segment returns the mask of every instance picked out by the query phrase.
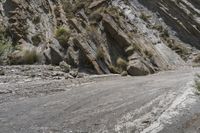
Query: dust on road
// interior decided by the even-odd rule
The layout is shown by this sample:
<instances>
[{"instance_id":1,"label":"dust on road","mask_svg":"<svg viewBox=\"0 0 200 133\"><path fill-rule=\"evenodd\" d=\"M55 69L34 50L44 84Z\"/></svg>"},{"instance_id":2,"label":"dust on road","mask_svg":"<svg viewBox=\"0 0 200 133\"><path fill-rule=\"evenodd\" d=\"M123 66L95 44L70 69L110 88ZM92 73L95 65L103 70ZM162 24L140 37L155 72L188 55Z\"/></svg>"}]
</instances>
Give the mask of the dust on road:
<instances>
[{"instance_id":1,"label":"dust on road","mask_svg":"<svg viewBox=\"0 0 200 133\"><path fill-rule=\"evenodd\" d=\"M179 113L169 120L176 123L168 123L162 121L161 119L166 112L169 111L171 106L185 93L187 86L194 78L195 73L200 72L199 69L184 68L179 70L157 73L157 74L141 77L122 77L114 75L110 76L104 76L100 77L96 76L90 77L90 76L78 79L66 79L60 76L59 79L51 78L46 79L36 76L18 75L17 81L8 75L1 76L1 81L0 92L5 92L0 94L1 103L0 104L0 131L3 133L11 133L15 132L20 133L26 133L51 132L55 133L66 132L87 132L91 133L100 132L144 132L145 130L149 132L154 132L155 128L151 130L147 130L154 124L158 122L163 124L162 130L158 130L158 132L166 132L170 133L172 129L178 133L185 132L189 133L190 129L194 131L198 131L197 129L199 121L198 116L197 119L193 118L196 114L200 113L200 106L198 105L194 108L191 106L196 103L196 101L192 102L190 108L194 110L186 110L181 107L183 113ZM197 97L193 95L192 98ZM195 123L190 125L191 122Z\"/></svg>"}]
</instances>

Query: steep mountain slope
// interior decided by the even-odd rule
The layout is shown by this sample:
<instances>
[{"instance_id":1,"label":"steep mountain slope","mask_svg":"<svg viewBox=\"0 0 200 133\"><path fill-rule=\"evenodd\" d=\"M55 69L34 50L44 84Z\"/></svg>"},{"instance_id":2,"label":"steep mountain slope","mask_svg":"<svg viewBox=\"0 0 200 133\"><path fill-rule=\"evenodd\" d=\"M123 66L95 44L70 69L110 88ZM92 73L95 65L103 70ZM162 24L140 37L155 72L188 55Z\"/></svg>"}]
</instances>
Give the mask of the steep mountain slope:
<instances>
[{"instance_id":1,"label":"steep mountain slope","mask_svg":"<svg viewBox=\"0 0 200 133\"><path fill-rule=\"evenodd\" d=\"M197 17L194 17L193 21L187 21L191 15L186 15L181 11L176 13L174 17L172 13L176 10L188 10L194 16L198 16L198 3L188 3L184 0L177 3L171 0L165 3L162 1L152 1L132 0L128 1L112 0L88 0L84 1L78 0L31 0L6 0L0 3L1 41L0 48L1 63L4 64L31 64L35 63L59 65L60 61L64 61L71 66L81 71L87 71L100 74L107 73L126 73L126 71L131 75L146 75L161 70L171 69L186 65L187 62L193 58L193 53L197 52L192 46L198 47L199 38L198 23ZM174 8L167 8L171 4ZM143 6L147 6L152 12L147 9ZM182 6L176 7L180 2ZM159 17L163 17L163 22ZM184 1L187 5L183 6ZM176 20L180 21L173 21L172 18ZM158 15L153 12L160 13ZM189 42L189 45L185 44Z\"/></svg>"},{"instance_id":2,"label":"steep mountain slope","mask_svg":"<svg viewBox=\"0 0 200 133\"><path fill-rule=\"evenodd\" d=\"M139 0L139 1L152 11L157 12L159 13L160 17L162 17L164 21L176 31L178 37L182 38L180 39L198 48L200 48L200 44L199 46L200 40L200 1L188 0L170 0L166 1L160 0L153 0L149 1L143 0Z\"/></svg>"}]
</instances>

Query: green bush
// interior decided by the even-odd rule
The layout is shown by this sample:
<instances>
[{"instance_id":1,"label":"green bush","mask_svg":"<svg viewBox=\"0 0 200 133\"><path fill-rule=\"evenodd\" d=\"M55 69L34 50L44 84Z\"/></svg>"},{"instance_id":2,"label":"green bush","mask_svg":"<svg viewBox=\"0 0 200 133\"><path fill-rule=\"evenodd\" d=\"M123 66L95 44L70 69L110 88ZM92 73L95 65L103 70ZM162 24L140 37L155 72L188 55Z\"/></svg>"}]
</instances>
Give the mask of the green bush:
<instances>
[{"instance_id":1,"label":"green bush","mask_svg":"<svg viewBox=\"0 0 200 133\"><path fill-rule=\"evenodd\" d=\"M170 37L169 32L167 29L164 29L160 36L164 39L166 40L168 40L166 39Z\"/></svg>"},{"instance_id":2,"label":"green bush","mask_svg":"<svg viewBox=\"0 0 200 133\"><path fill-rule=\"evenodd\" d=\"M109 67L110 72L116 74L120 74L122 72L118 67L111 65L107 66Z\"/></svg>"},{"instance_id":3,"label":"green bush","mask_svg":"<svg viewBox=\"0 0 200 133\"><path fill-rule=\"evenodd\" d=\"M200 80L195 80L195 85L196 89L200 92Z\"/></svg>"},{"instance_id":4,"label":"green bush","mask_svg":"<svg viewBox=\"0 0 200 133\"><path fill-rule=\"evenodd\" d=\"M158 30L159 32L163 32L164 29L162 25L158 25L158 23L156 26L156 24L152 26L152 28Z\"/></svg>"},{"instance_id":5,"label":"green bush","mask_svg":"<svg viewBox=\"0 0 200 133\"><path fill-rule=\"evenodd\" d=\"M68 43L68 41L70 37L70 33L69 29L63 27L59 27L56 31L55 36L56 38L62 46L66 46Z\"/></svg>"},{"instance_id":6,"label":"green bush","mask_svg":"<svg viewBox=\"0 0 200 133\"><path fill-rule=\"evenodd\" d=\"M195 80L195 84L194 87L198 90L196 91L200 92L200 75L198 74L194 75L196 76Z\"/></svg>"},{"instance_id":7,"label":"green bush","mask_svg":"<svg viewBox=\"0 0 200 133\"><path fill-rule=\"evenodd\" d=\"M8 64L9 62L8 56L11 54L14 48L12 44L10 43L12 42L7 41L9 42L4 43L0 42L0 64Z\"/></svg>"},{"instance_id":8,"label":"green bush","mask_svg":"<svg viewBox=\"0 0 200 133\"><path fill-rule=\"evenodd\" d=\"M73 18L74 16L73 9L73 5L69 2L71 1L65 0L61 0L63 7L63 9L65 13L67 18Z\"/></svg>"},{"instance_id":9,"label":"green bush","mask_svg":"<svg viewBox=\"0 0 200 133\"><path fill-rule=\"evenodd\" d=\"M196 56L193 61L195 63L200 63L200 54Z\"/></svg>"},{"instance_id":10,"label":"green bush","mask_svg":"<svg viewBox=\"0 0 200 133\"><path fill-rule=\"evenodd\" d=\"M65 10L66 16L66 17L70 19L71 18L75 17L76 12L79 11L79 10L84 8L87 13L88 8L92 1L93 0L76 0L72 2L71 2L68 0L61 0L63 7L64 12Z\"/></svg>"},{"instance_id":11,"label":"green bush","mask_svg":"<svg viewBox=\"0 0 200 133\"><path fill-rule=\"evenodd\" d=\"M128 49L127 47L125 51L128 55L132 55L133 54L135 49L137 49L133 46L135 45L133 45L129 46Z\"/></svg>"},{"instance_id":12,"label":"green bush","mask_svg":"<svg viewBox=\"0 0 200 133\"><path fill-rule=\"evenodd\" d=\"M144 53L148 58L151 58L153 55L153 53L147 50L145 50Z\"/></svg>"},{"instance_id":13,"label":"green bush","mask_svg":"<svg viewBox=\"0 0 200 133\"><path fill-rule=\"evenodd\" d=\"M6 29L2 26L0 26L0 64L4 64L7 63L8 59L8 55L12 52L14 47L13 46L10 40L7 36L6 33Z\"/></svg>"},{"instance_id":14,"label":"green bush","mask_svg":"<svg viewBox=\"0 0 200 133\"><path fill-rule=\"evenodd\" d=\"M32 37L32 41L34 46L38 46L39 44L42 40L41 36L43 35L40 34L38 34Z\"/></svg>"},{"instance_id":15,"label":"green bush","mask_svg":"<svg viewBox=\"0 0 200 133\"><path fill-rule=\"evenodd\" d=\"M26 64L33 64L37 62L38 60L38 56L36 50L25 50L23 54L22 60L23 62L21 63Z\"/></svg>"},{"instance_id":16,"label":"green bush","mask_svg":"<svg viewBox=\"0 0 200 133\"><path fill-rule=\"evenodd\" d=\"M7 51L8 52L13 48L11 43L7 42L8 43L4 43L0 42L0 56L4 55Z\"/></svg>"},{"instance_id":17,"label":"green bush","mask_svg":"<svg viewBox=\"0 0 200 133\"><path fill-rule=\"evenodd\" d=\"M97 47L96 58L96 59L103 60L105 58L105 54L102 48L100 46L98 49Z\"/></svg>"},{"instance_id":18,"label":"green bush","mask_svg":"<svg viewBox=\"0 0 200 133\"><path fill-rule=\"evenodd\" d=\"M118 58L116 63L119 68L123 70L126 70L127 69L127 65L128 65L127 61L123 59L120 57Z\"/></svg>"},{"instance_id":19,"label":"green bush","mask_svg":"<svg viewBox=\"0 0 200 133\"><path fill-rule=\"evenodd\" d=\"M20 49L18 50L16 50L9 55L9 61L10 65L17 65L26 64L24 65L29 64L33 64L39 61L39 55L35 49L23 49L25 50Z\"/></svg>"},{"instance_id":20,"label":"green bush","mask_svg":"<svg viewBox=\"0 0 200 133\"><path fill-rule=\"evenodd\" d=\"M151 16L147 15L146 15L143 11L140 16L141 19L147 22L148 20Z\"/></svg>"}]
</instances>

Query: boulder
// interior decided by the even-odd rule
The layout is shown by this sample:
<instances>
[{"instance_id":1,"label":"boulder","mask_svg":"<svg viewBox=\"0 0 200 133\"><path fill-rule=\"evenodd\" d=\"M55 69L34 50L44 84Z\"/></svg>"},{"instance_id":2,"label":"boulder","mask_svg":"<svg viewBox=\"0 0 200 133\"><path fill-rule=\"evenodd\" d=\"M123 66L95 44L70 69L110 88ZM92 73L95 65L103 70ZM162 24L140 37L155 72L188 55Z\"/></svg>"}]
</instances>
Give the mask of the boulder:
<instances>
[{"instance_id":1,"label":"boulder","mask_svg":"<svg viewBox=\"0 0 200 133\"><path fill-rule=\"evenodd\" d=\"M64 56L61 50L62 50L62 48L59 43L56 39L53 39L53 40L49 47L50 49L51 63L53 65L59 65L59 63L63 60Z\"/></svg>"},{"instance_id":2,"label":"boulder","mask_svg":"<svg viewBox=\"0 0 200 133\"><path fill-rule=\"evenodd\" d=\"M36 48L29 43L22 39L18 42L20 43L16 46L16 50L15 50L10 54L8 58L9 58L10 64L16 64L14 65L23 64L33 64L37 62L39 58Z\"/></svg>"},{"instance_id":3,"label":"boulder","mask_svg":"<svg viewBox=\"0 0 200 133\"><path fill-rule=\"evenodd\" d=\"M122 77L127 76L128 76L128 72L127 71L123 71L121 74L121 76L124 76Z\"/></svg>"},{"instance_id":4,"label":"boulder","mask_svg":"<svg viewBox=\"0 0 200 133\"><path fill-rule=\"evenodd\" d=\"M67 73L64 75L65 79L74 79L74 77L68 73Z\"/></svg>"},{"instance_id":5,"label":"boulder","mask_svg":"<svg viewBox=\"0 0 200 133\"><path fill-rule=\"evenodd\" d=\"M72 70L68 73L75 78L76 78L78 74L78 70Z\"/></svg>"},{"instance_id":6,"label":"boulder","mask_svg":"<svg viewBox=\"0 0 200 133\"><path fill-rule=\"evenodd\" d=\"M128 74L132 76L140 76L147 75L151 73L147 66L140 60L131 60L133 61L129 61L129 64L127 68Z\"/></svg>"},{"instance_id":7,"label":"boulder","mask_svg":"<svg viewBox=\"0 0 200 133\"><path fill-rule=\"evenodd\" d=\"M70 64L69 66L65 61L63 61L59 63L59 65L61 69L63 72L68 72L66 73L70 72L71 68Z\"/></svg>"},{"instance_id":8,"label":"boulder","mask_svg":"<svg viewBox=\"0 0 200 133\"><path fill-rule=\"evenodd\" d=\"M50 52L51 52L50 48L48 48L44 50L43 54L45 58L45 63L47 64L51 64L51 56Z\"/></svg>"},{"instance_id":9,"label":"boulder","mask_svg":"<svg viewBox=\"0 0 200 133\"><path fill-rule=\"evenodd\" d=\"M144 60L139 54L135 52L132 56L129 57L129 61L127 69L128 74L132 76L141 76L146 75L151 73L150 69L149 68Z\"/></svg>"},{"instance_id":10,"label":"boulder","mask_svg":"<svg viewBox=\"0 0 200 133\"><path fill-rule=\"evenodd\" d=\"M4 70L0 68L0 76L6 75L5 74Z\"/></svg>"}]
</instances>

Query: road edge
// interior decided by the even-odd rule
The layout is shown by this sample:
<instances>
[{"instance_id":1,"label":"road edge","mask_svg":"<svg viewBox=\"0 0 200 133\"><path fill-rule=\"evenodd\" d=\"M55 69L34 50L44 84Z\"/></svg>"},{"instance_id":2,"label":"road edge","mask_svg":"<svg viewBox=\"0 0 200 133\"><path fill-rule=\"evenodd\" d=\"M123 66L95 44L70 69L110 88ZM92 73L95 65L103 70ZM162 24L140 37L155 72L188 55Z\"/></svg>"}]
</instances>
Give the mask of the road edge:
<instances>
[{"instance_id":1,"label":"road edge","mask_svg":"<svg viewBox=\"0 0 200 133\"><path fill-rule=\"evenodd\" d=\"M181 129L186 120L186 119L190 119L194 114L200 113L200 110L194 108L199 107L200 109L200 102L197 101L200 101L200 97L197 95L197 91L194 86L194 81L192 80L191 82L190 80L184 88L185 91L174 100L173 102L165 112L163 112L161 116L147 128L142 131L141 133L162 133L177 130L177 131L181 130L183 129Z\"/></svg>"}]
</instances>

